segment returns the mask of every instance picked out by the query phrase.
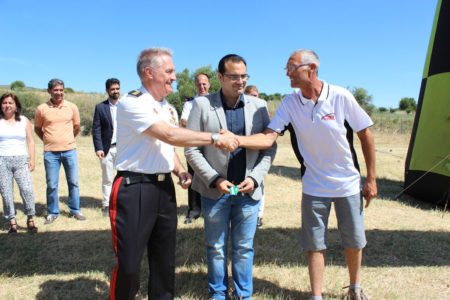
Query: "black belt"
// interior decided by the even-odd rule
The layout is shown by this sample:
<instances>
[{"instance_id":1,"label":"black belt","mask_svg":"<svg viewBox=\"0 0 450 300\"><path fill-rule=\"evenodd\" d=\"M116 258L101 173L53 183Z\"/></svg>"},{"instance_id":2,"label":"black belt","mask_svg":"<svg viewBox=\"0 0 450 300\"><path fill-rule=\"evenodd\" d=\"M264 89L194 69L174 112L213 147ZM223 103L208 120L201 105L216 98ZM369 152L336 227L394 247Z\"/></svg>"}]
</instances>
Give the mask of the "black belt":
<instances>
[{"instance_id":1,"label":"black belt","mask_svg":"<svg viewBox=\"0 0 450 300\"><path fill-rule=\"evenodd\" d=\"M117 171L117 176L123 177L124 181L125 179L125 184L128 185L139 183L141 183L162 182L171 178L169 173L168 173L147 174L128 171Z\"/></svg>"}]
</instances>

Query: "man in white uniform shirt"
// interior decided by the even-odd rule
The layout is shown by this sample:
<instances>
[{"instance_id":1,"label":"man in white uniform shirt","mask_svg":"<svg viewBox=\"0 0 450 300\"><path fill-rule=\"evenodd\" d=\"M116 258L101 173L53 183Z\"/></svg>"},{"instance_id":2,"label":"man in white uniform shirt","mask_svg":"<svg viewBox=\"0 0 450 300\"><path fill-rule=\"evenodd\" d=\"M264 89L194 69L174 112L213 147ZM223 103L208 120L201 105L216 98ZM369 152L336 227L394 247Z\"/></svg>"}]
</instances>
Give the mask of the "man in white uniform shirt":
<instances>
[{"instance_id":1,"label":"man in white uniform shirt","mask_svg":"<svg viewBox=\"0 0 450 300\"><path fill-rule=\"evenodd\" d=\"M116 160L117 148L116 150L117 128L117 105L120 95L120 81L115 78L111 78L106 81L106 91L109 97L104 101L96 105L93 120L92 134L96 156L100 159L100 161L102 172L102 190L103 194L102 209L103 216L109 216L109 202L112 185L114 177L114 165Z\"/></svg>"},{"instance_id":2,"label":"man in white uniform shirt","mask_svg":"<svg viewBox=\"0 0 450 300\"><path fill-rule=\"evenodd\" d=\"M175 69L172 59L172 51L166 48L151 47L142 51L138 58L137 71L142 83L142 88L129 93L120 99L117 110L117 158L116 165L117 173L113 186L110 201L110 215L113 243L118 263L111 277L110 299L134 299L140 284L140 264L144 252L147 247L150 273L148 288L148 299L174 299L175 245L177 221L177 207L173 182L170 173L174 173L179 179L182 187L187 188L191 182L191 176L183 168L173 146L192 146L197 145L222 147L234 150L239 144L232 133L221 134L208 132L198 132L178 127L178 118L176 110L163 98L172 92L171 84L176 80Z\"/></svg>"},{"instance_id":3,"label":"man in white uniform shirt","mask_svg":"<svg viewBox=\"0 0 450 300\"><path fill-rule=\"evenodd\" d=\"M204 96L209 94L210 83L208 75L204 74L205 73L201 73L196 76L195 82L195 86L197 91L197 95L194 98L201 96ZM193 105L194 99L191 98L191 100L186 101L184 105L183 104L183 108L180 119L181 125L181 126L185 128L187 123L188 118Z\"/></svg>"},{"instance_id":4,"label":"man in white uniform shirt","mask_svg":"<svg viewBox=\"0 0 450 300\"><path fill-rule=\"evenodd\" d=\"M193 222L193 220L199 218L201 214L201 195L197 192L193 190L191 186L189 186L188 191L188 209L186 218L184 223L189 224ZM196 76L195 82L195 86L197 91L196 97L204 96L209 94L209 90L210 86L209 78L205 73L201 73ZM181 123L182 127L186 127L187 121L191 110L193 105L194 99L185 102L182 112L181 117ZM194 177L194 171L191 166L187 163L189 173Z\"/></svg>"},{"instance_id":5,"label":"man in white uniform shirt","mask_svg":"<svg viewBox=\"0 0 450 300\"><path fill-rule=\"evenodd\" d=\"M317 55L311 50L297 50L290 56L286 67L287 75L291 81L291 87L298 89L283 99L267 129L263 133L245 137L239 137L240 147L251 149L263 149L269 147L285 129L289 129L294 150L301 164L302 182L302 223L301 246L308 251L308 264L313 300L322 300L322 284L325 261L324 256L327 245L327 231L328 219L332 201L334 204L340 233L350 277L348 299L367 299L360 286L360 273L362 257L362 249L366 244L363 213L363 195L366 200L366 209L377 193L375 166L374 140L369 127L373 124L370 118L358 104L352 94L343 88L329 84L317 78L320 61ZM353 146L353 131L356 131L361 144L367 170L367 177L362 191L358 164Z\"/></svg>"}]
</instances>

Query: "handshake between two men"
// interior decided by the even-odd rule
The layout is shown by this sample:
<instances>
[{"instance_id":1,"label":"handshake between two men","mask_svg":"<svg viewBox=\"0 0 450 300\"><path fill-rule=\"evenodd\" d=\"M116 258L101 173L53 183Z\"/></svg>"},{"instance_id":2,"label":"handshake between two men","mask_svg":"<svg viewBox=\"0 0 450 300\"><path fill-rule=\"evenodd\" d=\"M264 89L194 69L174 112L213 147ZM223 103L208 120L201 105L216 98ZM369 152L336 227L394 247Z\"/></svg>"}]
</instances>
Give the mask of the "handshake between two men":
<instances>
[{"instance_id":1,"label":"handshake between two men","mask_svg":"<svg viewBox=\"0 0 450 300\"><path fill-rule=\"evenodd\" d=\"M221 129L219 133L219 137L217 141L218 142L214 142L214 147L222 150L230 152L234 152L240 145L240 143L238 137L233 133L232 132L225 129Z\"/></svg>"},{"instance_id":2,"label":"handshake between two men","mask_svg":"<svg viewBox=\"0 0 450 300\"><path fill-rule=\"evenodd\" d=\"M245 148L248 144L252 150L260 147L252 147L251 144L246 142L252 139L247 136L240 136L236 135L232 132L225 129L221 129L218 135L218 139L214 141L214 147L221 150L230 152L234 152L240 147L244 146L243 141L246 141ZM253 191L258 185L255 180L250 176L245 178L237 185L222 177L219 177L215 183L216 187L221 194L227 194L236 195L237 192L245 194ZM262 149L263 148L267 148L271 146L271 145L267 145L267 147L260 145ZM274 140L273 139L272 144L273 144ZM245 164L245 160L243 163Z\"/></svg>"}]
</instances>

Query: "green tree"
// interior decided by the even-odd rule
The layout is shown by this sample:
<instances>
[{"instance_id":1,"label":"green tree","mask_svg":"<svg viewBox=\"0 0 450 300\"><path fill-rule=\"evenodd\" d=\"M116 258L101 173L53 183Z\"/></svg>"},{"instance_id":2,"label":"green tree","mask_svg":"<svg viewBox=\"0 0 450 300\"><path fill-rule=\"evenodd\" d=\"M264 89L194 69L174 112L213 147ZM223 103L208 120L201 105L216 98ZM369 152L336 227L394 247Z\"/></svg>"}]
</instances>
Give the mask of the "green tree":
<instances>
[{"instance_id":1,"label":"green tree","mask_svg":"<svg viewBox=\"0 0 450 300\"><path fill-rule=\"evenodd\" d=\"M262 99L266 100L266 101L270 99L268 95L266 93L262 92L260 93L259 94L259 98Z\"/></svg>"},{"instance_id":2,"label":"green tree","mask_svg":"<svg viewBox=\"0 0 450 300\"><path fill-rule=\"evenodd\" d=\"M204 66L200 67L194 72L193 77L194 83L195 85L195 79L197 75L202 73L207 75L209 77L210 85L209 93L214 93L220 90L221 86L218 76L218 74L217 70L213 70L211 65L207 65L209 66Z\"/></svg>"},{"instance_id":3,"label":"green tree","mask_svg":"<svg viewBox=\"0 0 450 300\"><path fill-rule=\"evenodd\" d=\"M195 83L192 79L188 69L184 69L182 72L178 72L176 75L177 79L177 89L180 97L182 101L183 100L187 98L194 97L196 94Z\"/></svg>"},{"instance_id":4,"label":"green tree","mask_svg":"<svg viewBox=\"0 0 450 300\"><path fill-rule=\"evenodd\" d=\"M283 97L284 96L279 93L275 93L270 95L269 94L269 99L272 100L281 100Z\"/></svg>"},{"instance_id":5,"label":"green tree","mask_svg":"<svg viewBox=\"0 0 450 300\"><path fill-rule=\"evenodd\" d=\"M41 100L36 93L28 92L20 92L16 94L19 98L22 106L22 114L24 115L31 120L32 119L34 119L34 115L36 108L41 102Z\"/></svg>"},{"instance_id":6,"label":"green tree","mask_svg":"<svg viewBox=\"0 0 450 300\"><path fill-rule=\"evenodd\" d=\"M174 106L178 113L179 117L181 116L181 112L183 107L184 102L182 100L179 94L179 92L174 92L176 93L169 94L169 95L165 97L168 102Z\"/></svg>"},{"instance_id":7,"label":"green tree","mask_svg":"<svg viewBox=\"0 0 450 300\"><path fill-rule=\"evenodd\" d=\"M76 92L72 89L73 88L68 87L64 88L65 93L72 94Z\"/></svg>"},{"instance_id":8,"label":"green tree","mask_svg":"<svg viewBox=\"0 0 450 300\"><path fill-rule=\"evenodd\" d=\"M25 85L23 81L18 80L13 82L10 85L10 89L13 90L21 90L25 88Z\"/></svg>"},{"instance_id":9,"label":"green tree","mask_svg":"<svg viewBox=\"0 0 450 300\"><path fill-rule=\"evenodd\" d=\"M376 108L372 103L372 96L368 94L367 90L363 88L354 87L351 91L359 105L370 115L376 110Z\"/></svg>"},{"instance_id":10,"label":"green tree","mask_svg":"<svg viewBox=\"0 0 450 300\"><path fill-rule=\"evenodd\" d=\"M417 107L416 101L412 98L405 97L401 99L399 103L399 108L400 110L404 110L408 113L412 111L415 111Z\"/></svg>"},{"instance_id":11,"label":"green tree","mask_svg":"<svg viewBox=\"0 0 450 300\"><path fill-rule=\"evenodd\" d=\"M384 113L382 112L387 112L388 109L384 107L380 107L379 109L378 107L378 111Z\"/></svg>"}]
</instances>

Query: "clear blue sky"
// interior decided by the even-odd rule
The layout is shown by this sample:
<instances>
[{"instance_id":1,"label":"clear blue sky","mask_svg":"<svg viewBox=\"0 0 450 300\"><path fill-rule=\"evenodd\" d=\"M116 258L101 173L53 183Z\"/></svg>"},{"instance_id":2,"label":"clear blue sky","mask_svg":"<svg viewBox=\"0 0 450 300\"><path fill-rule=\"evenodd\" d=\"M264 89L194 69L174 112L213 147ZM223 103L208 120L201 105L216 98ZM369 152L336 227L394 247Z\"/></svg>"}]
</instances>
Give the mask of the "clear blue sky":
<instances>
[{"instance_id":1,"label":"clear blue sky","mask_svg":"<svg viewBox=\"0 0 450 300\"><path fill-rule=\"evenodd\" d=\"M247 70L251 77L248 83L255 85L264 93L290 93L292 89L283 69L290 54L296 49L309 48L315 50L321 60L319 76L328 82L346 87L364 87L373 97L373 103L378 107L397 107L401 97L418 97L425 59L438 0L380 0L374 1L348 0L296 1L292 0L226 1L203 0L127 1L82 0L72 1L41 1L0 0L0 84L6 85L20 79L29 87L45 88L50 78L62 78L68 86L78 91L103 93L105 80L111 76L120 79L123 93L139 87L140 83L136 71L136 59L139 52L150 46L166 46L174 51L173 59L178 72L188 68L191 72L201 66L210 65L215 69L221 57L230 53L242 55L247 61Z\"/></svg>"}]
</instances>

